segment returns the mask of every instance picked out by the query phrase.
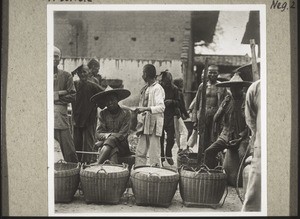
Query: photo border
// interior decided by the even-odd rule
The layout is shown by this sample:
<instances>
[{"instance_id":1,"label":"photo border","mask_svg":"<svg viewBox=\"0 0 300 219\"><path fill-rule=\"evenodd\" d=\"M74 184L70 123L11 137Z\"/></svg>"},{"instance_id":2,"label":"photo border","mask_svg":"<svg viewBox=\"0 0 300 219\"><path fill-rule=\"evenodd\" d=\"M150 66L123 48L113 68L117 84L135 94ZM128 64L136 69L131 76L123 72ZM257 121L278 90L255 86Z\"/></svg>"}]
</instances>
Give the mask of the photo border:
<instances>
[{"instance_id":1,"label":"photo border","mask_svg":"<svg viewBox=\"0 0 300 219\"><path fill-rule=\"evenodd\" d=\"M267 216L267 146L267 119L267 95L266 90L267 86L266 51L266 8L265 4L230 4L225 4L93 4L89 5L75 4L48 4L47 7L47 88L47 103L48 141L48 215L51 216L151 216L235 216ZM70 214L62 213L55 213L54 192L54 119L53 88L53 56L54 34L54 11L175 11L251 11L255 10L260 12L260 25L261 67L261 113L262 117L261 124L261 146L261 161L261 170L262 178L261 195L262 199L261 206L261 212L180 212L170 213L146 212L138 213L134 212L130 213L101 213L97 214L91 213L74 213Z\"/></svg>"}]
</instances>

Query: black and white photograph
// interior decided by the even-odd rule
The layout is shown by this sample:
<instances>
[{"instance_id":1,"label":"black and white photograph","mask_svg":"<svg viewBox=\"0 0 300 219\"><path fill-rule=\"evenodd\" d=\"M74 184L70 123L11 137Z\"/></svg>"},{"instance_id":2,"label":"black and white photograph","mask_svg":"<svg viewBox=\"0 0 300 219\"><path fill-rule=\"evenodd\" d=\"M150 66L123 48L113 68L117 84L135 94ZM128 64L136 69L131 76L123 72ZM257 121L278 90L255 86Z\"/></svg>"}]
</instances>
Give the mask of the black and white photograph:
<instances>
[{"instance_id":1,"label":"black and white photograph","mask_svg":"<svg viewBox=\"0 0 300 219\"><path fill-rule=\"evenodd\" d=\"M47 4L47 77L48 147L48 214L54 216L267 216L267 148L266 109L267 105L266 32L266 7L261 4L176 4L137 4L110 5L105 4L81 5L77 4Z\"/></svg>"}]
</instances>

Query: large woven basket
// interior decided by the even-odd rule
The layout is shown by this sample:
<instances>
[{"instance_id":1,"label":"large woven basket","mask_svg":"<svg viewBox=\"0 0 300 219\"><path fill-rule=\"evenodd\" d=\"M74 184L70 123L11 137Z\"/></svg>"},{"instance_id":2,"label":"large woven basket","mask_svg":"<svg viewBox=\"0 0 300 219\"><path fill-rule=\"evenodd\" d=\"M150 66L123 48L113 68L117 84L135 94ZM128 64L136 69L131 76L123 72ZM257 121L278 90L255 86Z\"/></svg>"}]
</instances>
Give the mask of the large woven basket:
<instances>
[{"instance_id":1,"label":"large woven basket","mask_svg":"<svg viewBox=\"0 0 300 219\"><path fill-rule=\"evenodd\" d=\"M181 197L185 206L190 207L211 207L216 208L223 205L225 200L226 196L225 196L222 204L219 204L222 197L226 187L227 189L226 183L227 177L223 169L219 167L213 169L209 169L205 166L201 166L200 168L196 169L184 167L179 170L180 175L179 188Z\"/></svg>"},{"instance_id":2,"label":"large woven basket","mask_svg":"<svg viewBox=\"0 0 300 219\"><path fill-rule=\"evenodd\" d=\"M91 203L114 204L118 204L126 188L127 183L129 179L129 174L128 165L107 164L105 162L104 164L90 165L82 165L80 173L80 178L83 192L86 203Z\"/></svg>"},{"instance_id":3,"label":"large woven basket","mask_svg":"<svg viewBox=\"0 0 300 219\"><path fill-rule=\"evenodd\" d=\"M175 170L168 169L164 168L147 166L141 166L137 167L133 166L131 172L130 180L131 179L133 193L135 197L135 201L137 205L149 206L157 206L166 207L170 206L172 200L175 194L177 187L179 179L179 173Z\"/></svg>"},{"instance_id":4,"label":"large woven basket","mask_svg":"<svg viewBox=\"0 0 300 219\"><path fill-rule=\"evenodd\" d=\"M55 177L54 178L55 202L58 203L60 202L63 203L71 202L77 189L79 184L79 180L80 164L74 163L69 163L61 161L59 161L53 165L55 170L54 173Z\"/></svg>"}]
</instances>

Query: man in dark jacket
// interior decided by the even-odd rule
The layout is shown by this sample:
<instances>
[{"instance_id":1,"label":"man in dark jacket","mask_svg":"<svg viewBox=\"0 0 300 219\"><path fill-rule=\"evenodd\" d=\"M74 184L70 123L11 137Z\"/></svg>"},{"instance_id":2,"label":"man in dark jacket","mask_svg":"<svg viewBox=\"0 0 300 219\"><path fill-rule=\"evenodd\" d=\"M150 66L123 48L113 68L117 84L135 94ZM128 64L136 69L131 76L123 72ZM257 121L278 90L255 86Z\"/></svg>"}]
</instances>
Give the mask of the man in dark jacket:
<instances>
[{"instance_id":1,"label":"man in dark jacket","mask_svg":"<svg viewBox=\"0 0 300 219\"><path fill-rule=\"evenodd\" d=\"M178 110L179 112L177 116L175 116L174 121L175 133L176 141L178 148L178 153L179 153L185 149L187 148L188 135L188 131L186 125L185 125L183 120L185 120L190 117L189 116L189 115L186 108L185 103L183 92L183 79L181 78L177 78L179 79L174 79L174 84L178 87L179 93L179 105Z\"/></svg>"},{"instance_id":2,"label":"man in dark jacket","mask_svg":"<svg viewBox=\"0 0 300 219\"><path fill-rule=\"evenodd\" d=\"M167 158L167 162L171 165L175 164L172 158L172 149L174 145L175 141L174 140L175 136L174 119L175 116L180 116L178 115L179 111L179 103L180 101L179 96L179 92L178 88L174 85L172 77L172 74L167 70L161 73L161 85L163 88L165 92L165 100L164 123L162 136L160 140L161 144L161 160L162 164L165 159L165 154ZM165 131L167 135L166 144L166 149L164 146L165 133L164 134Z\"/></svg>"},{"instance_id":3,"label":"man in dark jacket","mask_svg":"<svg viewBox=\"0 0 300 219\"><path fill-rule=\"evenodd\" d=\"M74 82L77 93L76 94L76 101L72 103L72 107L73 113L72 112L73 120L73 125L74 131L73 135L75 147L77 151L84 151L91 152L95 143L95 135L97 120L97 106L89 100L94 95L102 91L99 85L88 80L89 75L90 71L87 65L83 65L77 73L80 79L80 80ZM79 161L88 163L93 162L91 155L87 154L78 154Z\"/></svg>"},{"instance_id":4,"label":"man in dark jacket","mask_svg":"<svg viewBox=\"0 0 300 219\"><path fill-rule=\"evenodd\" d=\"M229 152L236 154L236 158L238 156L237 165L234 165L232 161L229 161L232 169L227 169L225 162L224 167L228 175L229 180L234 186L236 178L239 162L245 154L248 145L249 139L249 130L246 124L244 112L244 105L245 97L244 89L251 85L251 82L243 81L237 72L231 79L230 81L218 83L217 86L224 87L230 87L231 94L227 95L221 104L217 112L214 117L214 123L220 120L224 121L223 122L223 127L221 132L216 141L207 148L204 153L204 161L206 165L210 168L214 168L217 164L216 157L219 152L225 149L232 150Z\"/></svg>"},{"instance_id":5,"label":"man in dark jacket","mask_svg":"<svg viewBox=\"0 0 300 219\"><path fill-rule=\"evenodd\" d=\"M101 164L106 160L109 160L114 163L118 163L118 157L122 156L126 156L130 155L130 151L128 141L128 136L130 131L131 121L131 113L128 109L122 108L119 106L118 102L126 98L130 95L130 91L126 89L120 88L113 89L108 86L105 91L103 91L95 95L90 100L95 103L102 109L99 116L99 125L96 132L96 137L98 141L96 144L99 154L98 163Z\"/></svg>"}]
</instances>

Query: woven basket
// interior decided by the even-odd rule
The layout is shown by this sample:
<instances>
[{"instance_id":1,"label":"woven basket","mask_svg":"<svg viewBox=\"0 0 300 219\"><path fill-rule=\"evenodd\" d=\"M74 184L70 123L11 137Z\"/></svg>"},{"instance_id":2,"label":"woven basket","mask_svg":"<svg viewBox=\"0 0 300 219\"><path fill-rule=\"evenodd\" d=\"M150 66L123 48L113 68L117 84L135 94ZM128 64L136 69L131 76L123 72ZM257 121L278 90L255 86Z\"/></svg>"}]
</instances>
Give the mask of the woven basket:
<instances>
[{"instance_id":1,"label":"woven basket","mask_svg":"<svg viewBox=\"0 0 300 219\"><path fill-rule=\"evenodd\" d=\"M55 202L57 203L61 202L62 203L66 203L71 202L77 189L79 184L79 180L80 164L75 163L71 163L63 162L61 160L54 164L55 174L54 180L55 180L54 184L55 196Z\"/></svg>"},{"instance_id":2,"label":"woven basket","mask_svg":"<svg viewBox=\"0 0 300 219\"><path fill-rule=\"evenodd\" d=\"M137 167L133 166L131 172L130 180L131 179L133 193L135 197L136 204L146 206L150 205L151 206L157 206L166 207L170 206L172 200L175 194L177 187L179 179L179 175L177 171L164 168L147 166L141 166Z\"/></svg>"},{"instance_id":3,"label":"woven basket","mask_svg":"<svg viewBox=\"0 0 300 219\"><path fill-rule=\"evenodd\" d=\"M127 183L129 179L129 171L127 165L108 164L104 163L105 164L89 165L82 165L80 173L80 178L83 192L86 203L91 203L114 204L118 204L126 188Z\"/></svg>"},{"instance_id":4,"label":"woven basket","mask_svg":"<svg viewBox=\"0 0 300 219\"><path fill-rule=\"evenodd\" d=\"M198 155L197 153L189 152L187 153L182 153L178 154L177 159L177 164L178 168L181 168L183 166L194 168L196 168L200 165L198 165L198 161L197 157Z\"/></svg>"},{"instance_id":5,"label":"woven basket","mask_svg":"<svg viewBox=\"0 0 300 219\"><path fill-rule=\"evenodd\" d=\"M213 169L209 169L205 166L201 166L200 168L196 169L184 167L179 170L180 175L179 188L181 197L185 206L190 207L200 207L202 206L207 207L211 207L215 208L221 206L222 206L224 202L227 195L227 193L222 204L220 205L219 203L224 193L226 187L226 183L227 177L223 169L220 169L220 167Z\"/></svg>"}]
</instances>

